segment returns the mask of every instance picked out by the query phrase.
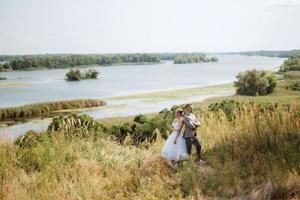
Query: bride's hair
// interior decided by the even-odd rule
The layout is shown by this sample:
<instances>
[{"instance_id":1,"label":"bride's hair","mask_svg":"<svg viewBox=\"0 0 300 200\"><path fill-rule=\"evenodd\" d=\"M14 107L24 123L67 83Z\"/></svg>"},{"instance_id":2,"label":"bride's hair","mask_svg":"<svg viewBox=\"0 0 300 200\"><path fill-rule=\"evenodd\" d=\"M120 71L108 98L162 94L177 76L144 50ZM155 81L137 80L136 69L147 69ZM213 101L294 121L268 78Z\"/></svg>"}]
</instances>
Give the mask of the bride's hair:
<instances>
[{"instance_id":1,"label":"bride's hair","mask_svg":"<svg viewBox=\"0 0 300 200\"><path fill-rule=\"evenodd\" d=\"M174 111L177 112L182 116L183 116L183 110L180 108L178 108Z\"/></svg>"}]
</instances>

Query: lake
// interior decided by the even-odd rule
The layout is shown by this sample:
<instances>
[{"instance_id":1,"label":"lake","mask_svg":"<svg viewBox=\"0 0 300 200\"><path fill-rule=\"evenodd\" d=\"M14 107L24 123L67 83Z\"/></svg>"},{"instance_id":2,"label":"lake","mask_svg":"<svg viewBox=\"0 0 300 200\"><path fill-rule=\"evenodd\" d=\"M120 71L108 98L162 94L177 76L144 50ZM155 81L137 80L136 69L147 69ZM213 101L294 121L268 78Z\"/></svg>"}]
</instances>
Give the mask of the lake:
<instances>
[{"instance_id":1,"label":"lake","mask_svg":"<svg viewBox=\"0 0 300 200\"><path fill-rule=\"evenodd\" d=\"M225 55L211 55L218 57L219 62L183 64L173 64L171 60L161 64L137 65L127 65L103 67L93 67L100 72L99 79L91 80L84 80L77 82L68 82L63 79L68 69L4 72L0 74L8 79L1 81L1 83L18 82L29 84L24 86L14 87L0 88L0 107L10 107L39 102L74 99L97 98L102 99L117 96L154 92L206 86L230 82L234 81L236 76L239 72L254 68L268 70L276 70L284 62L284 58L254 56L245 56L234 54L229 54ZM180 96L176 99L156 101L138 98L121 100L108 100L108 106L99 109L83 112L96 118L100 118L135 115L139 113L143 113L156 112L164 108L168 108L173 105L193 101L200 101L209 97L227 95L233 94L234 90L226 91L211 92L182 98ZM25 132L30 129L39 130L44 130L50 122L50 119L43 120L16 125L0 129L0 134L14 135L15 136Z\"/></svg>"}]
</instances>

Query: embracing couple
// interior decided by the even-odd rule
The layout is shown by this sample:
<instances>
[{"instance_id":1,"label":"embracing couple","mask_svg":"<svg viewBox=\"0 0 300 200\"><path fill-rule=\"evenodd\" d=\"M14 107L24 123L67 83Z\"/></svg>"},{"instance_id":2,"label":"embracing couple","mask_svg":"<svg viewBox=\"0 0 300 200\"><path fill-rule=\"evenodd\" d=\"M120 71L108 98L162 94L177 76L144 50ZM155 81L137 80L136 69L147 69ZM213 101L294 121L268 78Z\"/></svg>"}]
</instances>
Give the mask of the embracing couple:
<instances>
[{"instance_id":1,"label":"embracing couple","mask_svg":"<svg viewBox=\"0 0 300 200\"><path fill-rule=\"evenodd\" d=\"M166 141L163 148L162 153L162 157L166 159L171 161L173 165L177 165L178 162L182 160L186 160L191 153L192 145L194 145L196 149L196 162L200 165L205 163L201 159L201 145L199 141L196 136L197 136L196 130L200 125L200 121L198 120L193 112L193 108L192 104L188 104L185 106L186 112L183 117L183 113L182 109L176 109L175 114L175 118L172 124L172 132ZM181 131L184 126L183 135Z\"/></svg>"}]
</instances>

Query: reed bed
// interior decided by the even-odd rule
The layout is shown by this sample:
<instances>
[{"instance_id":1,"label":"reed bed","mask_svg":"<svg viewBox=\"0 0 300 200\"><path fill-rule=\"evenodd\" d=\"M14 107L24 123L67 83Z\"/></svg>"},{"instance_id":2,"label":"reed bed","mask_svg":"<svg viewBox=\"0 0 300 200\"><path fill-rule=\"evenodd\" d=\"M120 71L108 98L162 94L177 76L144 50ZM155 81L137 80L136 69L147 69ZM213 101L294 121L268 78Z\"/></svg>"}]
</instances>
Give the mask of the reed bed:
<instances>
[{"instance_id":1,"label":"reed bed","mask_svg":"<svg viewBox=\"0 0 300 200\"><path fill-rule=\"evenodd\" d=\"M70 109L87 108L94 107L103 106L106 104L104 101L95 99L82 99L78 100L69 100L63 101L49 102L33 104L26 105L18 107L8 108L1 108L0 111L0 121L11 120L15 120L25 118L29 118L38 117L51 114L52 112L57 111Z\"/></svg>"}]
</instances>

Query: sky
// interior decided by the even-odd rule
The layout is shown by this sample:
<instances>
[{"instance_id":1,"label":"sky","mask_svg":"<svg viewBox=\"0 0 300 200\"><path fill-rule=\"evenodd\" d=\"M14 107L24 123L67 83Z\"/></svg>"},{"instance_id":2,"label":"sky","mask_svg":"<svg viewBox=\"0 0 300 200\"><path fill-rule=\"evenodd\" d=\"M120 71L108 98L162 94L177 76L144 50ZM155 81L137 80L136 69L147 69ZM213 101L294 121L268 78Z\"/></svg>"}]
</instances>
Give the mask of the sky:
<instances>
[{"instance_id":1,"label":"sky","mask_svg":"<svg viewBox=\"0 0 300 200\"><path fill-rule=\"evenodd\" d=\"M0 54L34 54L57 53L134 53L173 52L225 52L255 50L279 50L300 49L300 0L0 0Z\"/></svg>"}]
</instances>

